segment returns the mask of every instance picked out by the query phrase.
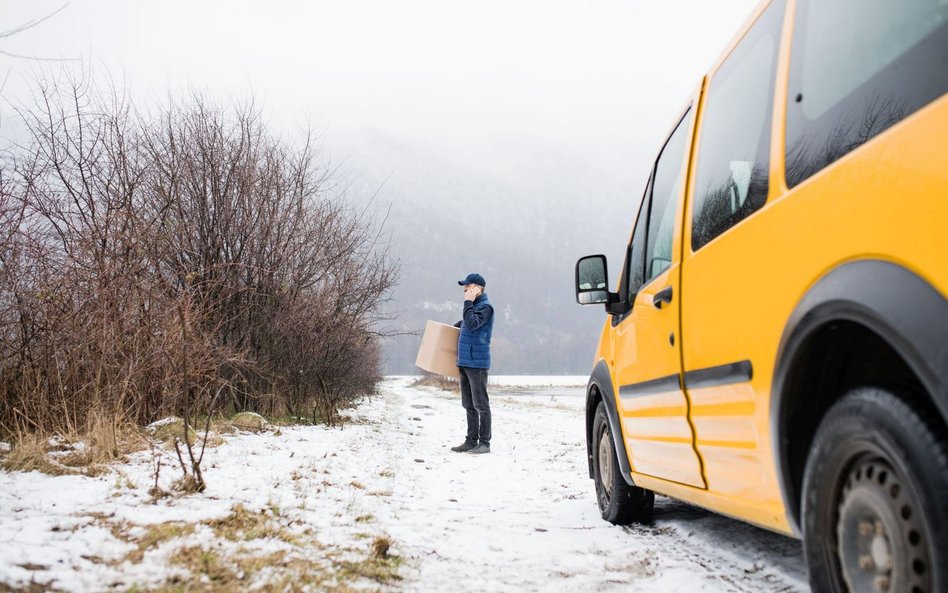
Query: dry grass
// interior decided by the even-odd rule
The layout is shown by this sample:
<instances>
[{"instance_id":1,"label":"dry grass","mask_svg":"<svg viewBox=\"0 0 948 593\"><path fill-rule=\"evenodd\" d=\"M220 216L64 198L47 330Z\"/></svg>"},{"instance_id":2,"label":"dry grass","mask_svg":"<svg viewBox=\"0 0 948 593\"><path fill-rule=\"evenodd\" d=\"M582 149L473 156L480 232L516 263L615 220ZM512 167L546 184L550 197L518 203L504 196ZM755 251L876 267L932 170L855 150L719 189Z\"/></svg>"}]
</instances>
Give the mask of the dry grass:
<instances>
[{"instance_id":1,"label":"dry grass","mask_svg":"<svg viewBox=\"0 0 948 593\"><path fill-rule=\"evenodd\" d=\"M10 471L38 471L51 475L78 475L97 476L108 472L110 463L123 460L131 453L147 450L156 443L172 449L175 442L184 443L184 421L177 417L171 417L158 425L141 428L127 421L102 414L93 414L86 430L52 438L48 433L22 432L9 437L10 450L0 450L0 468ZM213 448L226 443L222 435L235 434L240 431L260 432L276 428L266 418L254 413L241 413L229 418L215 416L211 418L206 447ZM194 420L187 434L191 444L200 447L204 438L203 428L207 417ZM192 480L183 479L176 482L174 490L181 492L193 492ZM278 428L273 434L277 436L281 434Z\"/></svg>"},{"instance_id":2,"label":"dry grass","mask_svg":"<svg viewBox=\"0 0 948 593\"><path fill-rule=\"evenodd\" d=\"M8 471L20 471L24 472L37 471L51 475L69 475L80 474L79 470L67 466L50 458L48 454L50 447L47 439L34 434L24 434L14 441L12 450L6 454L0 463L0 467Z\"/></svg>"},{"instance_id":3,"label":"dry grass","mask_svg":"<svg viewBox=\"0 0 948 593\"><path fill-rule=\"evenodd\" d=\"M150 444L147 432L123 420L112 419L102 414L94 414L85 430L63 435L54 436L38 432L24 432L16 434L12 439L12 449L0 457L0 467L9 471L38 471L51 475L77 475L96 476L108 473L110 463L123 460L131 453L148 449Z\"/></svg>"},{"instance_id":4,"label":"dry grass","mask_svg":"<svg viewBox=\"0 0 948 593\"><path fill-rule=\"evenodd\" d=\"M175 539L190 536L195 532L195 524L180 522L168 522L146 526L145 534L134 537L127 536L129 525L124 525L117 531L113 529L113 533L120 539L137 545L137 549L129 553L123 560L137 564L142 561L146 552L155 549L162 544Z\"/></svg>"},{"instance_id":5,"label":"dry grass","mask_svg":"<svg viewBox=\"0 0 948 593\"><path fill-rule=\"evenodd\" d=\"M271 427L270 423L261 415L251 412L242 412L235 415L230 421L231 426L239 430L254 432L261 432L267 430Z\"/></svg>"},{"instance_id":6,"label":"dry grass","mask_svg":"<svg viewBox=\"0 0 948 593\"><path fill-rule=\"evenodd\" d=\"M185 435L183 419L176 417L169 417L156 426L152 425L146 428L151 438L157 442L173 448L175 441L183 445ZM200 447L204 440L203 422L194 422L188 428L187 437L191 445ZM225 441L220 435L220 427L229 426L229 424L221 422L217 423L212 422L211 427L217 429L208 431L206 446L212 448L222 445ZM233 433L235 430L231 429L227 432ZM200 430L194 430L196 425Z\"/></svg>"},{"instance_id":7,"label":"dry grass","mask_svg":"<svg viewBox=\"0 0 948 593\"><path fill-rule=\"evenodd\" d=\"M23 586L14 587L6 583L0 582L0 593L48 593L49 589L47 585L35 582L22 585Z\"/></svg>"},{"instance_id":8,"label":"dry grass","mask_svg":"<svg viewBox=\"0 0 948 593\"><path fill-rule=\"evenodd\" d=\"M456 380L445 376L427 373L420 377L411 384L412 387L433 387L452 392L460 392L460 383Z\"/></svg>"},{"instance_id":9,"label":"dry grass","mask_svg":"<svg viewBox=\"0 0 948 593\"><path fill-rule=\"evenodd\" d=\"M94 415L86 432L77 439L88 444L86 450L90 452L91 463L106 463L122 457L131 453L148 449L150 445L141 428L126 420L101 413Z\"/></svg>"},{"instance_id":10,"label":"dry grass","mask_svg":"<svg viewBox=\"0 0 948 593\"><path fill-rule=\"evenodd\" d=\"M185 546L177 550L170 558L171 563L188 569L194 576L207 577L211 584L218 586L209 590L228 590L216 588L226 586L240 579L237 571L220 557L216 551L204 549L200 546Z\"/></svg>"},{"instance_id":11,"label":"dry grass","mask_svg":"<svg viewBox=\"0 0 948 593\"><path fill-rule=\"evenodd\" d=\"M375 556L375 547L373 543L373 552L367 557L353 560L349 559L334 561L336 579L342 581L351 581L370 580L383 585L391 584L401 580L398 570L401 564L401 557L388 555L388 549L385 550L385 557Z\"/></svg>"},{"instance_id":12,"label":"dry grass","mask_svg":"<svg viewBox=\"0 0 948 593\"><path fill-rule=\"evenodd\" d=\"M152 592L159 593L202 591L213 593L234 593L251 590L265 593L315 591L338 593L385 591L391 590L388 586L401 580L399 573L402 560L391 553L393 542L386 536L376 536L366 549L347 548L328 548L314 539L309 529L300 535L290 534L278 514L269 510L253 511L241 505L235 505L231 514L223 519L205 522L214 532L215 536L236 545L236 549L218 544L182 545L170 555L170 564L188 570L188 577L174 577ZM133 540L140 549L129 556L130 560L140 559L144 552L168 541L194 533L194 525L177 523L150 527L148 533ZM261 554L259 550L243 547L246 543L260 539L276 538L290 545L290 549Z\"/></svg>"},{"instance_id":13,"label":"dry grass","mask_svg":"<svg viewBox=\"0 0 948 593\"><path fill-rule=\"evenodd\" d=\"M386 535L366 535L366 544L358 546L326 546L316 539L311 529L299 529L293 534L288 529L296 521L281 516L272 506L261 510L252 510L238 504L227 517L200 523L172 522L142 526L144 529L100 512L87 515L120 540L134 545L135 549L118 560L108 562L115 566L141 564L149 552L163 547L167 552L167 563L178 570L169 572L166 582L150 587L130 586L128 592L177 593L203 592L212 593L237 593L250 590L266 593L299 593L316 591L331 593L389 593L401 579L400 571L403 560L392 552L394 542ZM285 549L262 553L253 541L277 539L285 543ZM0 583L0 593L46 591L46 588L11 588ZM206 533L209 526L214 535Z\"/></svg>"},{"instance_id":14,"label":"dry grass","mask_svg":"<svg viewBox=\"0 0 948 593\"><path fill-rule=\"evenodd\" d=\"M172 483L171 487L173 491L183 494L192 494L204 491L204 487L201 483L192 473L188 473ZM156 496L157 498L161 496Z\"/></svg>"},{"instance_id":15,"label":"dry grass","mask_svg":"<svg viewBox=\"0 0 948 593\"><path fill-rule=\"evenodd\" d=\"M386 586L399 581L398 569L401 563L397 557L377 558L373 556L359 558L353 550L334 552L317 559L286 551L280 551L262 555L248 551L226 557L217 551L196 546L180 548L172 557L170 562L190 571L190 578L169 583L154 591L158 593L172 593L196 591L211 593L235 593L251 590L265 593L315 591L334 593L371 592L385 589L366 587L366 580ZM344 560L335 556L348 556Z\"/></svg>"},{"instance_id":16,"label":"dry grass","mask_svg":"<svg viewBox=\"0 0 948 593\"><path fill-rule=\"evenodd\" d=\"M174 444L175 440L180 442L184 441L184 420L175 416L164 420L157 426L153 425L148 427L147 429L156 442L168 445ZM196 444L198 437L193 427L188 427L187 438L190 444Z\"/></svg>"},{"instance_id":17,"label":"dry grass","mask_svg":"<svg viewBox=\"0 0 948 593\"><path fill-rule=\"evenodd\" d=\"M222 416L218 417L212 417L210 424L210 429L215 433L219 435L233 435L238 433L238 429L233 424L230 420ZM200 421L199 425L204 427L204 421Z\"/></svg>"},{"instance_id":18,"label":"dry grass","mask_svg":"<svg viewBox=\"0 0 948 593\"><path fill-rule=\"evenodd\" d=\"M48 434L23 432L12 436L10 451L0 450L0 467L8 471L38 471L52 475L72 475L79 474L93 476L107 473L109 464L134 452L147 450L156 442L172 450L175 441L184 444L184 423L181 418L171 417L156 426L141 428L121 419L114 419L102 414L95 414L86 430L54 438L52 445ZM228 419L221 416L212 416L206 446L212 448L225 444L224 435L243 431L258 432L275 429L275 425L260 415L253 413L240 413ZM204 436L203 428L207 417L194 420L187 434L192 445L201 446ZM185 479L175 484L175 491L191 493L193 484ZM278 428L273 434L280 436Z\"/></svg>"},{"instance_id":19,"label":"dry grass","mask_svg":"<svg viewBox=\"0 0 948 593\"><path fill-rule=\"evenodd\" d=\"M129 454L150 449L156 442L172 448L174 441L183 442L184 430L184 421L177 417L156 427L138 427L127 421L102 414L93 414L85 430L56 436L40 432L20 432L10 437L11 447L10 451L0 451L0 467L8 471L38 471L51 475L76 475L97 476L108 473L110 464L116 461L124 461ZM215 429L208 434L207 447L216 447L226 442ZM188 435L192 445L201 446L204 434L189 427ZM228 420L213 425L235 433ZM175 485L177 491L190 491L186 482Z\"/></svg>"},{"instance_id":20,"label":"dry grass","mask_svg":"<svg viewBox=\"0 0 948 593\"><path fill-rule=\"evenodd\" d=\"M373 541L371 548L373 556L378 559L386 559L390 557L389 552L392 545L392 542L390 538L386 536L378 536Z\"/></svg>"},{"instance_id":21,"label":"dry grass","mask_svg":"<svg viewBox=\"0 0 948 593\"><path fill-rule=\"evenodd\" d=\"M251 511L239 503L233 507L231 514L224 518L207 522L217 537L236 542L247 541L264 538L278 539L294 545L298 545L298 538L274 519L279 514L272 510L268 513L263 511Z\"/></svg>"},{"instance_id":22,"label":"dry grass","mask_svg":"<svg viewBox=\"0 0 948 593\"><path fill-rule=\"evenodd\" d=\"M21 472L38 471L52 476L73 475L98 476L108 472L107 463L117 458L117 451L112 445L102 449L99 444L91 445L87 439L58 439L51 444L51 439L35 434L22 434L15 439L11 450L0 459L0 467L8 471L17 471Z\"/></svg>"}]
</instances>

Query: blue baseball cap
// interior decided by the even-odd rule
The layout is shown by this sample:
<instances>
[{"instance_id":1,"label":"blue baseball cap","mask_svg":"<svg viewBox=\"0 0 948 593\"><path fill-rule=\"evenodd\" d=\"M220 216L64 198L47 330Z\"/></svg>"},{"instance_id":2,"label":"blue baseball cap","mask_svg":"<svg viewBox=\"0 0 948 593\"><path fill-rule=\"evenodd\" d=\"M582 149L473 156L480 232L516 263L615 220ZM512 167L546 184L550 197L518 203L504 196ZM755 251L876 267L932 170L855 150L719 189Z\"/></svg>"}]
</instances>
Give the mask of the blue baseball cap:
<instances>
[{"instance_id":1,"label":"blue baseball cap","mask_svg":"<svg viewBox=\"0 0 948 593\"><path fill-rule=\"evenodd\" d=\"M464 280L458 281L458 285L465 286L471 284L475 284L482 287L486 287L486 282L483 276L479 274L475 273L470 273Z\"/></svg>"}]
</instances>

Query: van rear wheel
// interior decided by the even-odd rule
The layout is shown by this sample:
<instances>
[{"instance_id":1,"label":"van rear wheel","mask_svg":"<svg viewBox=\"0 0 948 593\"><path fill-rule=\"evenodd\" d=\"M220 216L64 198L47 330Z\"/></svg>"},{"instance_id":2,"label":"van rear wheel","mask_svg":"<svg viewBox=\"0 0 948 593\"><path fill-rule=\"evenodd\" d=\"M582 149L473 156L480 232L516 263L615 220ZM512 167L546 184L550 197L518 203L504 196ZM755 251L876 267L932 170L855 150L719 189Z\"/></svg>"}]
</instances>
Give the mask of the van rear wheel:
<instances>
[{"instance_id":1,"label":"van rear wheel","mask_svg":"<svg viewBox=\"0 0 948 593\"><path fill-rule=\"evenodd\" d=\"M810 573L811 586L815 593L878 592L934 593L948 590L948 561L943 552L948 546L948 506L941 501L948 488L948 445L936 426L925 422L917 410L888 391L874 388L861 388L853 391L832 407L819 426L806 466L803 493L804 548Z\"/></svg>"},{"instance_id":2,"label":"van rear wheel","mask_svg":"<svg viewBox=\"0 0 948 593\"><path fill-rule=\"evenodd\" d=\"M603 519L613 524L624 525L634 522L647 522L651 517L654 506L654 493L645 489L629 485L622 476L611 431L609 425L604 404L600 402L596 411L593 427L593 470L598 503Z\"/></svg>"}]
</instances>

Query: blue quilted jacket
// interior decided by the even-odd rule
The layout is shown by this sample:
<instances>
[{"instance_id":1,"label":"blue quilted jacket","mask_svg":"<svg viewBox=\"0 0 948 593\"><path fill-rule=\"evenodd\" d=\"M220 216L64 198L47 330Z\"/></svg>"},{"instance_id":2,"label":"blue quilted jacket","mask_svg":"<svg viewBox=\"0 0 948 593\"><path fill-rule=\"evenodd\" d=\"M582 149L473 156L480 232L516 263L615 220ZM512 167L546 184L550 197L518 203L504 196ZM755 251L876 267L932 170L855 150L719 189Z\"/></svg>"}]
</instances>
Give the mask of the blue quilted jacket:
<instances>
[{"instance_id":1,"label":"blue quilted jacket","mask_svg":"<svg viewBox=\"0 0 948 593\"><path fill-rule=\"evenodd\" d=\"M461 330L458 343L458 350L457 365L460 367L489 369L491 364L490 351L490 345L494 320L493 309L486 294L481 294L473 302L465 301L462 321L458 323Z\"/></svg>"}]
</instances>

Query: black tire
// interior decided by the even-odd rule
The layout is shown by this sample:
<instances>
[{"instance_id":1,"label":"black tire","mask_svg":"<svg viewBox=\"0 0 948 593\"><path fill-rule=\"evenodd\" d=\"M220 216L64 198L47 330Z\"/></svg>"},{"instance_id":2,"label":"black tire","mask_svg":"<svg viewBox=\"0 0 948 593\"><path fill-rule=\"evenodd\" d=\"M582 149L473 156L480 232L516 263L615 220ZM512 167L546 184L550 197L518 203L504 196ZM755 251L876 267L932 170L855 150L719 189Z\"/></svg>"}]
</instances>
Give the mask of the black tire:
<instances>
[{"instance_id":1,"label":"black tire","mask_svg":"<svg viewBox=\"0 0 948 593\"><path fill-rule=\"evenodd\" d=\"M862 388L852 391L830 409L819 426L806 465L803 490L803 518L804 546L813 593L890 593L945 593L948 589L948 506L944 498L948 492L948 445L942 430L931 415L917 410L891 392L875 388Z\"/></svg>"},{"instance_id":2,"label":"black tire","mask_svg":"<svg viewBox=\"0 0 948 593\"><path fill-rule=\"evenodd\" d=\"M647 522L651 518L654 505L654 493L645 489L629 485L622 476L604 405L600 402L596 411L592 430L593 471L598 503L603 519L617 525L625 525L635 522Z\"/></svg>"}]
</instances>

